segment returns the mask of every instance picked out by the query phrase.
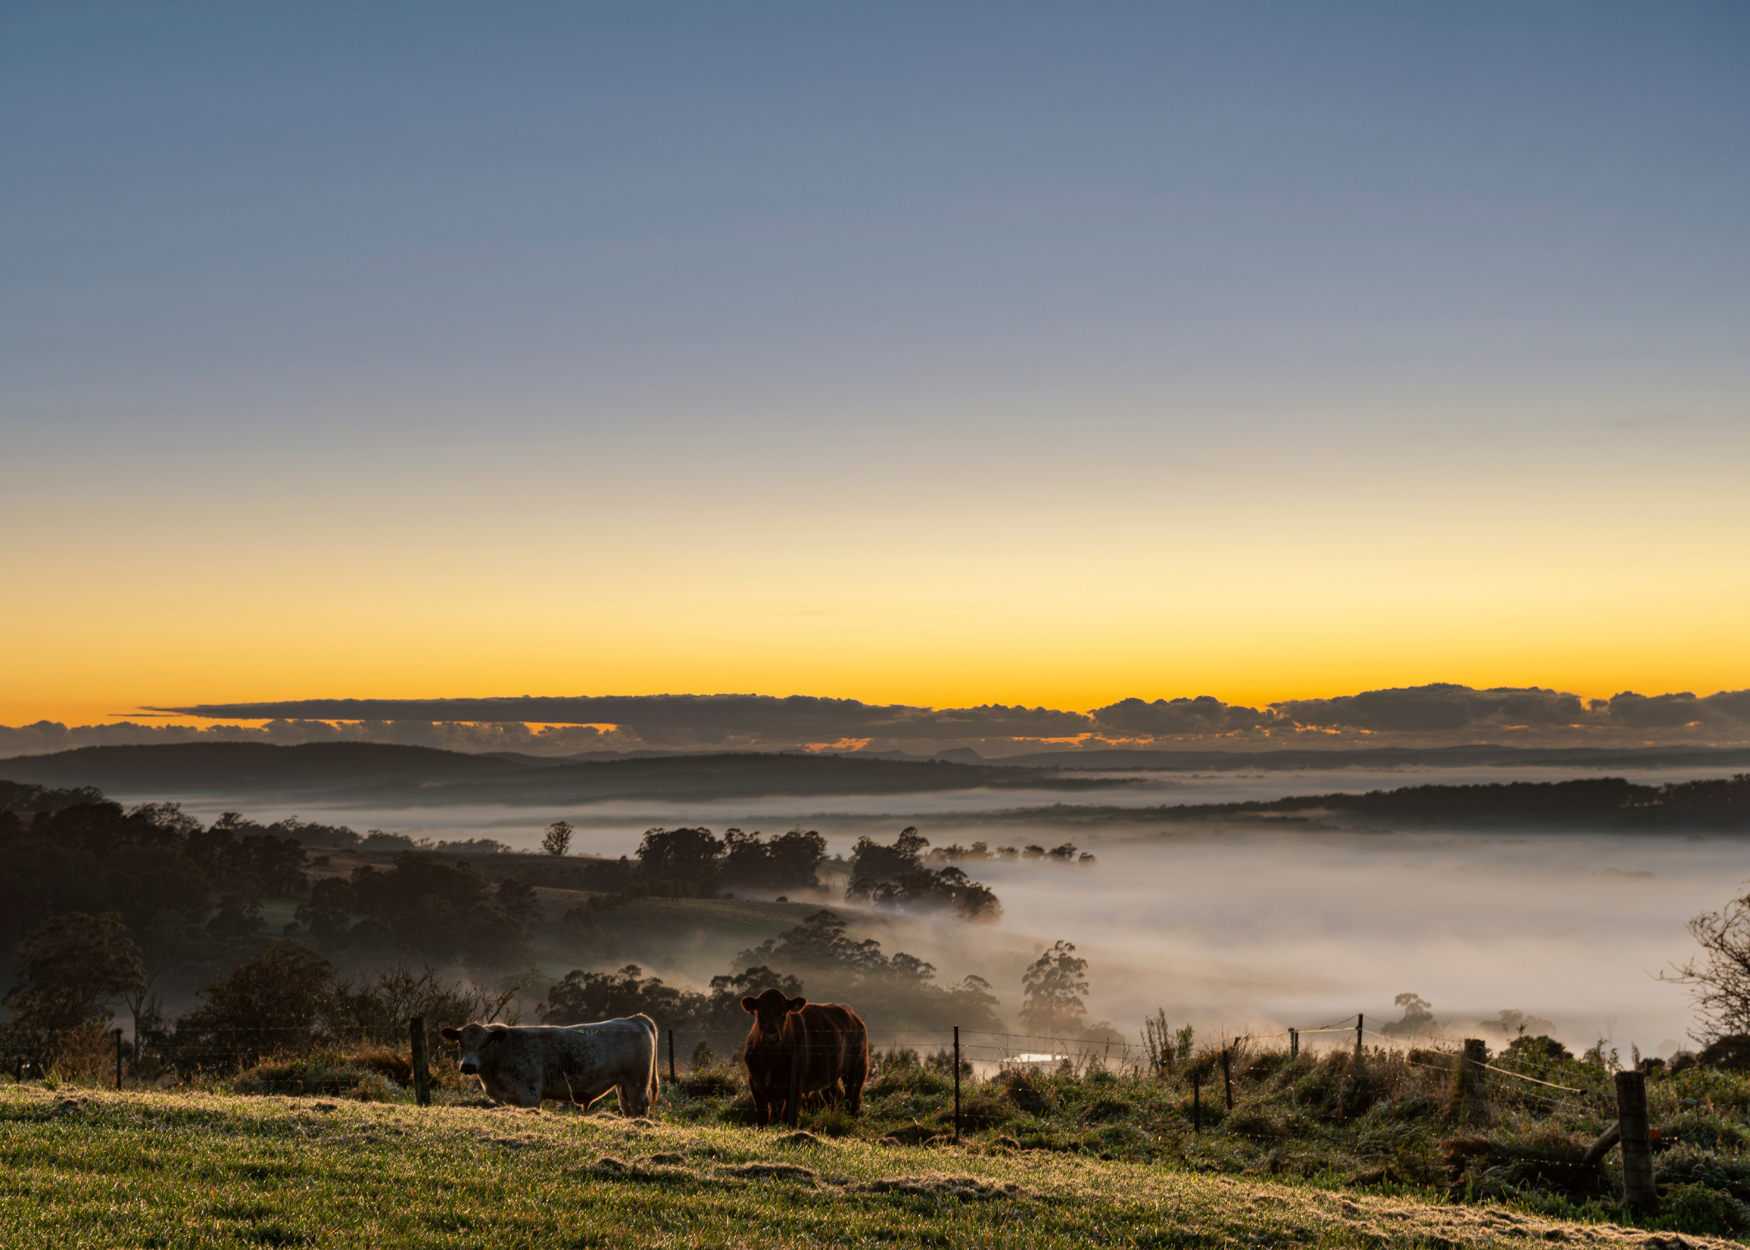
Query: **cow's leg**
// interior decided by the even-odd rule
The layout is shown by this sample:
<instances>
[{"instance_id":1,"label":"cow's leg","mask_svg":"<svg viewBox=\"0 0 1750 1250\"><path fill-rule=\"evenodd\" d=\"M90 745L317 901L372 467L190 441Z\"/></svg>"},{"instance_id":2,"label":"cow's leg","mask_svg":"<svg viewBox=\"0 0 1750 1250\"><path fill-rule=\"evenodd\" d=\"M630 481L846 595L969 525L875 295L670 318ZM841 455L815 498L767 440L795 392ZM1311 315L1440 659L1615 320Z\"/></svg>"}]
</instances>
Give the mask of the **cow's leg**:
<instances>
[{"instance_id":1,"label":"cow's leg","mask_svg":"<svg viewBox=\"0 0 1750 1250\"><path fill-rule=\"evenodd\" d=\"M868 1059L866 1051L859 1053L853 1053L848 1057L843 1075L843 1083L849 1110L852 1115L860 1114L862 1093L867 1077Z\"/></svg>"},{"instance_id":2,"label":"cow's leg","mask_svg":"<svg viewBox=\"0 0 1750 1250\"><path fill-rule=\"evenodd\" d=\"M766 1127L770 1121L769 1102L756 1090L753 1095L756 1117L756 1124L760 1127Z\"/></svg>"},{"instance_id":3,"label":"cow's leg","mask_svg":"<svg viewBox=\"0 0 1750 1250\"><path fill-rule=\"evenodd\" d=\"M624 1082L615 1087L619 1109L622 1115L629 1118L638 1118L648 1114L650 1106L647 1090Z\"/></svg>"}]
</instances>

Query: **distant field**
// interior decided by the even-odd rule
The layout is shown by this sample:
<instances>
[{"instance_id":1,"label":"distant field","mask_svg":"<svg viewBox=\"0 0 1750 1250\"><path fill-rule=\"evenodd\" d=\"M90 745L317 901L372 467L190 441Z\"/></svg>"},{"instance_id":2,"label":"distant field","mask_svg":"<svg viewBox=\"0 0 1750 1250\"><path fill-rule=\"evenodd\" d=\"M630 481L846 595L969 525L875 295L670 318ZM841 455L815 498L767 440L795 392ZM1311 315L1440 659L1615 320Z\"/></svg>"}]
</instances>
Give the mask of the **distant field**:
<instances>
[{"instance_id":1,"label":"distant field","mask_svg":"<svg viewBox=\"0 0 1750 1250\"><path fill-rule=\"evenodd\" d=\"M967 1146L904 1147L790 1136L782 1130L683 1127L614 1116L205 1094L111 1093L0 1085L0 1236L8 1246L619 1246L1277 1246L1638 1245L1660 1250L1734 1243L1540 1219L1500 1207L1462 1207L1212 1176L1079 1156Z\"/></svg>"}]
</instances>

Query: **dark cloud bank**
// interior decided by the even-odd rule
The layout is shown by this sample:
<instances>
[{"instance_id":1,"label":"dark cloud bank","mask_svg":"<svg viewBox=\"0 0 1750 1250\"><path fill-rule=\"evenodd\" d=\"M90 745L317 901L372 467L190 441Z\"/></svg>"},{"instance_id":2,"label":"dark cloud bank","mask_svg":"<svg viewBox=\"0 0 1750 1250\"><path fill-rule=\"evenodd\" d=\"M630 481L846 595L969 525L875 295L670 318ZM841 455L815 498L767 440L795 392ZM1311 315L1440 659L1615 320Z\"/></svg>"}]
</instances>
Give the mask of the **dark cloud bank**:
<instances>
[{"instance_id":1,"label":"dark cloud bank","mask_svg":"<svg viewBox=\"0 0 1750 1250\"><path fill-rule=\"evenodd\" d=\"M1698 697L1689 692L1645 696L1631 692L1591 701L1543 688L1474 689L1447 683L1319 699L1287 700L1254 709L1208 697L1121 701L1086 712L999 705L938 709L803 696L689 695L411 700L320 700L153 709L215 720L208 728L124 724L72 727L50 722L0 730L0 756L55 751L78 746L177 741L252 740L288 743L342 739L427 745L466 751L512 750L552 755L631 750L771 750L826 745L841 750L928 752L970 748L990 757L1048 750L1140 749L1253 751L1275 749L1442 746L1484 742L1530 747L1744 746L1750 743L1750 689ZM228 723L266 720L265 728Z\"/></svg>"}]
</instances>

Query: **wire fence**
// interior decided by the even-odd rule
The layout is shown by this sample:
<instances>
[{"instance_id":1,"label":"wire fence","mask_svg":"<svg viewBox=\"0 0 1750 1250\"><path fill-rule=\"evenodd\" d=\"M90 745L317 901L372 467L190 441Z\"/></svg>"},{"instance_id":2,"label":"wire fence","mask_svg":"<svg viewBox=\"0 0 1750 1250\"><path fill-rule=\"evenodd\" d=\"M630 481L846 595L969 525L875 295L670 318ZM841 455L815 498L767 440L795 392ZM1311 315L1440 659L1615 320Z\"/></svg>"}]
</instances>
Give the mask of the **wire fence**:
<instances>
[{"instance_id":1,"label":"wire fence","mask_svg":"<svg viewBox=\"0 0 1750 1250\"><path fill-rule=\"evenodd\" d=\"M1365 1026L1361 1015L1313 1027L1224 1034L1193 1055L1112 1034L999 1031L938 1027L867 1031L871 1073L915 1063L946 1070L958 1058L962 1072L987 1077L1019 1066L1084 1072L1094 1069L1170 1078L1196 1067L1205 1073L1224 1056L1242 1065L1256 1048L1288 1040L1293 1055L1313 1038L1344 1037L1328 1054L1364 1047L1367 1040L1414 1068L1451 1073L1463 1057L1447 1038L1387 1034ZM358 1025L316 1019L282 1024L220 1024L144 1031L129 1042L120 1029L41 1033L32 1038L0 1038L0 1070L21 1080L53 1070L58 1061L92 1071L113 1067L117 1084L157 1077L170 1070L214 1077L237 1074L267 1059L285 1059L319 1050L410 1049L406 1021ZM658 1028L658 1066L664 1077L688 1079L741 1066L751 1036L744 1028L703 1028L678 1022L675 1028ZM1543 1100L1550 1107L1595 1114L1609 1089L1583 1089L1486 1061L1478 1066L1526 1086L1525 1095ZM457 1043L444 1041L436 1020L429 1025L432 1060L451 1070L461 1053ZM785 1053L842 1052L842 1042L801 1039L785 1043Z\"/></svg>"}]
</instances>

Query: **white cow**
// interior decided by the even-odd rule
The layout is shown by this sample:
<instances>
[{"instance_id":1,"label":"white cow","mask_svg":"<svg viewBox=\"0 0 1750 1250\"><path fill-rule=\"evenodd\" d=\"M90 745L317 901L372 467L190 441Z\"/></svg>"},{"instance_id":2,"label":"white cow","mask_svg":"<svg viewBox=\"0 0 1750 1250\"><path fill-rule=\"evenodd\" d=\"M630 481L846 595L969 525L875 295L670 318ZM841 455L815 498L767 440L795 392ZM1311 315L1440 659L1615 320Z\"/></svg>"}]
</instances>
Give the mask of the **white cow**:
<instances>
[{"instance_id":1,"label":"white cow","mask_svg":"<svg viewBox=\"0 0 1750 1250\"><path fill-rule=\"evenodd\" d=\"M519 1026L470 1024L461 1029L443 1028L443 1038L460 1043L460 1072L479 1077L489 1097L495 1101L525 1108L539 1107L544 1100L568 1101L586 1106L614 1088L621 1113L632 1118L647 1115L659 1095L656 1025L641 1013L632 1017L570 1026Z\"/></svg>"}]
</instances>

